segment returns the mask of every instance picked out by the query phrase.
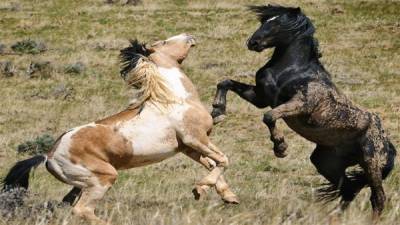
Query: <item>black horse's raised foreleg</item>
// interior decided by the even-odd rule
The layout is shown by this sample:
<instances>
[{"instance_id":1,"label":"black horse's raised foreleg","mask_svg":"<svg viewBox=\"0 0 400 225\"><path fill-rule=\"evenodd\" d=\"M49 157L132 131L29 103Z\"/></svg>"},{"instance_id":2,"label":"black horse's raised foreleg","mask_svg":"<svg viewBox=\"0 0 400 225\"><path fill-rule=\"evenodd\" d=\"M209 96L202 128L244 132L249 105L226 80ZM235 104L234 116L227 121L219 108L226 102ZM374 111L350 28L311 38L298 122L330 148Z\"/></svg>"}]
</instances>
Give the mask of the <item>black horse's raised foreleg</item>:
<instances>
[{"instance_id":1,"label":"black horse's raised foreleg","mask_svg":"<svg viewBox=\"0 0 400 225\"><path fill-rule=\"evenodd\" d=\"M268 106L268 104L263 97L257 95L255 91L256 86L252 85L245 84L240 82L229 79L220 82L217 86L217 91L214 99L213 106L213 110L211 114L213 118L215 123L220 122L225 114L226 106L226 96L229 89L239 95L240 97L249 102L255 106L259 108L264 108Z\"/></svg>"},{"instance_id":2,"label":"black horse's raised foreleg","mask_svg":"<svg viewBox=\"0 0 400 225\"><path fill-rule=\"evenodd\" d=\"M276 120L282 118L298 115L303 113L307 110L304 107L304 102L297 96L292 99L286 103L280 105L264 114L263 122L267 125L271 135L271 140L274 144L274 148L273 148L275 156L282 158L287 155L286 150L288 146L287 145L284 140L284 137L281 130L277 129L276 124Z\"/></svg>"}]
</instances>

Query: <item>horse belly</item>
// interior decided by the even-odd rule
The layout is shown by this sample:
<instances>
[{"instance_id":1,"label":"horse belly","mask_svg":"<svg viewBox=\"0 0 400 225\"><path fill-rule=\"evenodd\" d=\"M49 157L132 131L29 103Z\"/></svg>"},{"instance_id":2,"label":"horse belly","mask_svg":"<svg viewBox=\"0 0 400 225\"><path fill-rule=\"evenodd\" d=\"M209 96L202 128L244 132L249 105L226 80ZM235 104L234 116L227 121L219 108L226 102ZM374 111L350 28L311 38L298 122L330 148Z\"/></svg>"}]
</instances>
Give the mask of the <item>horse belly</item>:
<instances>
[{"instance_id":1,"label":"horse belly","mask_svg":"<svg viewBox=\"0 0 400 225\"><path fill-rule=\"evenodd\" d=\"M130 166L135 167L156 163L171 157L178 153L178 142L174 131L169 131L165 136L157 135L148 137L138 136L132 140L133 152L132 158Z\"/></svg>"},{"instance_id":2,"label":"horse belly","mask_svg":"<svg viewBox=\"0 0 400 225\"><path fill-rule=\"evenodd\" d=\"M344 144L353 143L359 132L353 130L337 129L338 128L320 126L308 123L308 119L302 118L285 118L285 121L288 126L297 133L306 139L310 141L321 145L330 146L335 146L340 144Z\"/></svg>"}]
</instances>

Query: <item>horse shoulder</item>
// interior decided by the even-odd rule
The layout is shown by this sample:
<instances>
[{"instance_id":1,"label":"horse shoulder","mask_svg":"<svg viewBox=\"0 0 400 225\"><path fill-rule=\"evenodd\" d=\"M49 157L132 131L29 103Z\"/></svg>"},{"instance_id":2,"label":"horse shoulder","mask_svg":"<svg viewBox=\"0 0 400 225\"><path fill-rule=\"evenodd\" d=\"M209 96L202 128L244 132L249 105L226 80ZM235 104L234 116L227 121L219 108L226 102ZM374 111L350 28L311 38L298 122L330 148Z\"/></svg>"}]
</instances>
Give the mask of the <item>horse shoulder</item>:
<instances>
[{"instance_id":1,"label":"horse shoulder","mask_svg":"<svg viewBox=\"0 0 400 225\"><path fill-rule=\"evenodd\" d=\"M200 101L189 101L189 105L187 109L183 114L182 121L182 125L185 130L189 132L193 135L204 138L210 133L213 125L213 120L209 112L208 111Z\"/></svg>"}]
</instances>

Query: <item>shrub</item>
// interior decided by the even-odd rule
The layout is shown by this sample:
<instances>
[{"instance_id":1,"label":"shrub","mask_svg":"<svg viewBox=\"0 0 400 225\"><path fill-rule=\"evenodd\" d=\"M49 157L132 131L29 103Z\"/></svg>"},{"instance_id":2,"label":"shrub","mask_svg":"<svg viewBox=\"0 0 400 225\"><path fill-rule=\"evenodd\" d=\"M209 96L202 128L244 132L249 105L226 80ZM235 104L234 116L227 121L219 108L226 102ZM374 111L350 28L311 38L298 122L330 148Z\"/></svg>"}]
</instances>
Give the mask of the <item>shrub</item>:
<instances>
[{"instance_id":1,"label":"shrub","mask_svg":"<svg viewBox=\"0 0 400 225\"><path fill-rule=\"evenodd\" d=\"M53 68L50 62L48 61L36 61L30 63L29 67L26 72L29 78L47 78L51 77L53 70Z\"/></svg>"},{"instance_id":2,"label":"shrub","mask_svg":"<svg viewBox=\"0 0 400 225\"><path fill-rule=\"evenodd\" d=\"M46 45L42 42L35 41L30 39L25 39L27 40L20 41L11 46L12 50L19 53L30 54L37 54L46 51L47 49Z\"/></svg>"},{"instance_id":3,"label":"shrub","mask_svg":"<svg viewBox=\"0 0 400 225\"><path fill-rule=\"evenodd\" d=\"M31 141L27 141L19 145L18 145L17 149L18 153L28 153L32 155L36 155L43 154L49 151L53 146L55 142L54 138L50 135L48 134L44 134L44 135L36 137L36 139Z\"/></svg>"},{"instance_id":4,"label":"shrub","mask_svg":"<svg viewBox=\"0 0 400 225\"><path fill-rule=\"evenodd\" d=\"M73 64L69 64L65 66L65 73L80 74L85 70L85 65L81 62L77 62Z\"/></svg>"},{"instance_id":5,"label":"shrub","mask_svg":"<svg viewBox=\"0 0 400 225\"><path fill-rule=\"evenodd\" d=\"M5 77L10 77L14 76L16 71L15 67L11 61L3 61L5 62L0 62L0 74L4 76Z\"/></svg>"}]
</instances>

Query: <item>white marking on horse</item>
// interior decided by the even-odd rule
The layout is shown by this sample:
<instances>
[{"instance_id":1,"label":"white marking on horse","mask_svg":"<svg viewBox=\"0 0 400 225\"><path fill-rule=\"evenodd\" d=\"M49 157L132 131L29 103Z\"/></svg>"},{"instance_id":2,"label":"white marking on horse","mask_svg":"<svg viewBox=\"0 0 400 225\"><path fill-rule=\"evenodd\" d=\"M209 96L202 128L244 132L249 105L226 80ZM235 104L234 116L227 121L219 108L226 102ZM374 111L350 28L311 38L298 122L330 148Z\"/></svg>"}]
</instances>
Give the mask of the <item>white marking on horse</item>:
<instances>
[{"instance_id":1,"label":"white marking on horse","mask_svg":"<svg viewBox=\"0 0 400 225\"><path fill-rule=\"evenodd\" d=\"M175 68L168 68L160 67L158 68L160 73L170 86L171 91L176 95L176 97L183 99L190 97L190 93L187 92L182 83L181 79L183 76L181 72L178 68L174 67Z\"/></svg>"},{"instance_id":2,"label":"white marking on horse","mask_svg":"<svg viewBox=\"0 0 400 225\"><path fill-rule=\"evenodd\" d=\"M187 34L182 34L178 35L171 37L164 41L180 40L185 40L189 37L188 36Z\"/></svg>"},{"instance_id":3,"label":"white marking on horse","mask_svg":"<svg viewBox=\"0 0 400 225\"><path fill-rule=\"evenodd\" d=\"M274 20L278 18L280 16L275 16L273 17L268 19L266 22L269 22Z\"/></svg>"}]
</instances>

